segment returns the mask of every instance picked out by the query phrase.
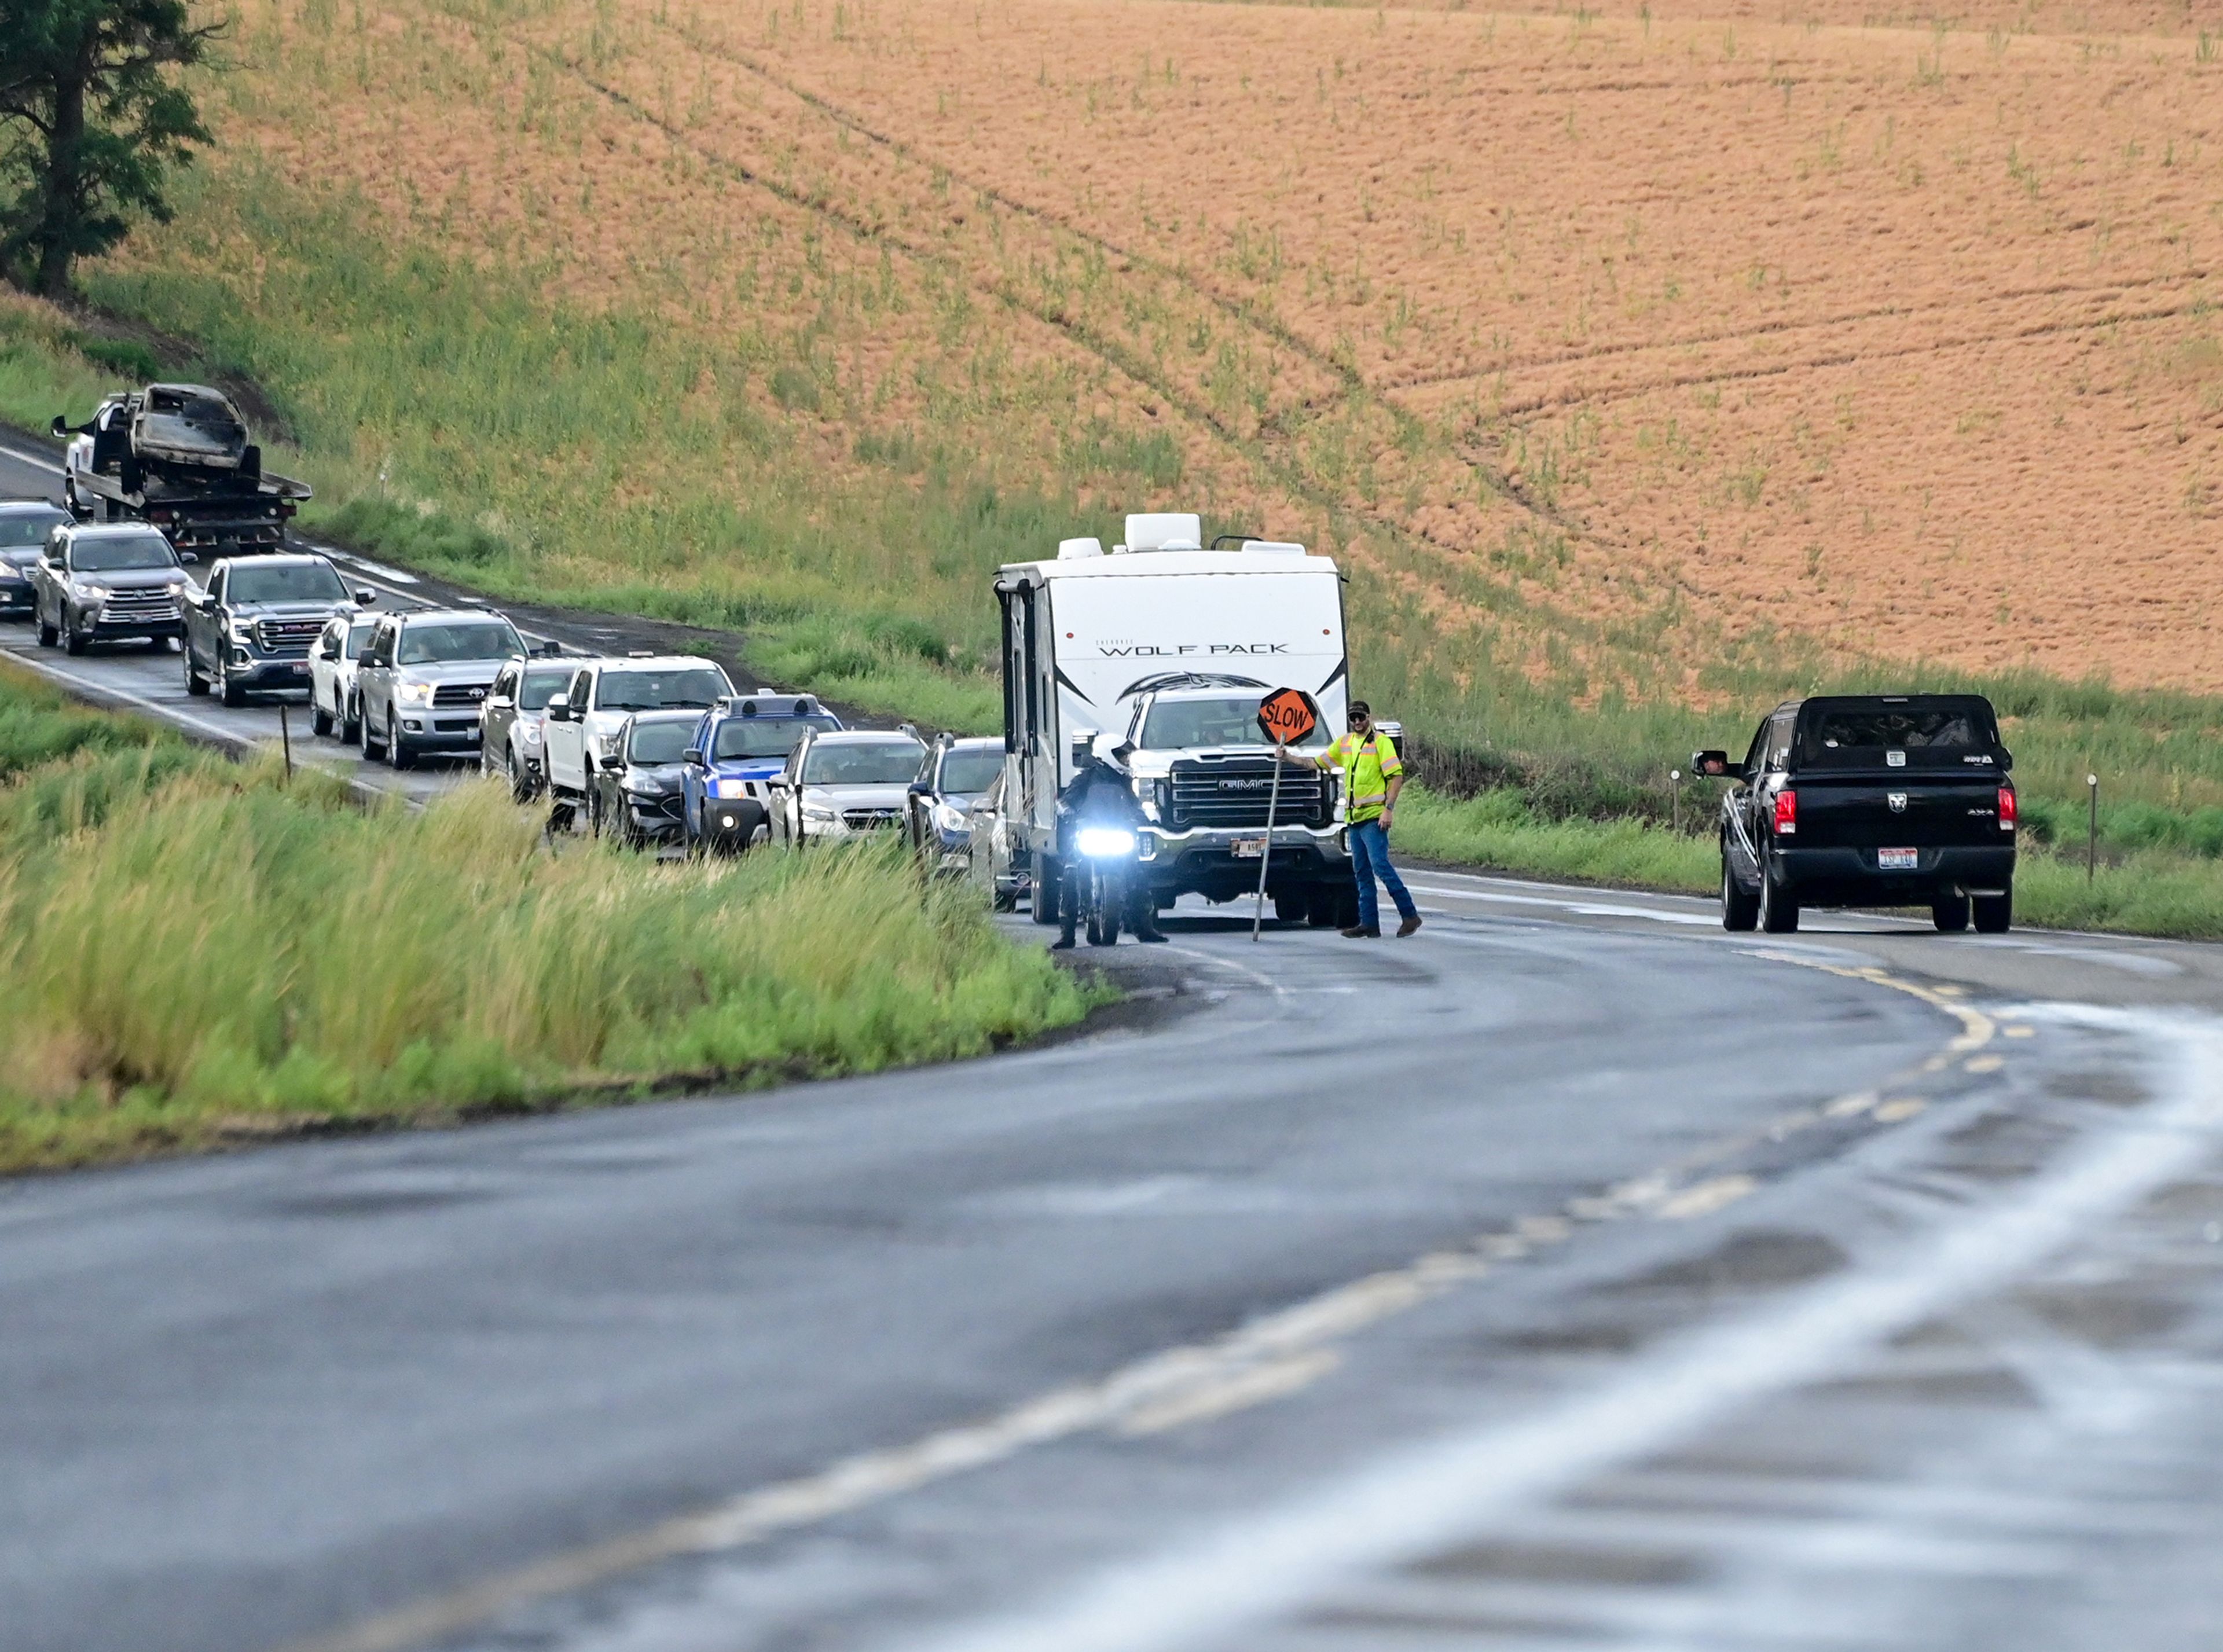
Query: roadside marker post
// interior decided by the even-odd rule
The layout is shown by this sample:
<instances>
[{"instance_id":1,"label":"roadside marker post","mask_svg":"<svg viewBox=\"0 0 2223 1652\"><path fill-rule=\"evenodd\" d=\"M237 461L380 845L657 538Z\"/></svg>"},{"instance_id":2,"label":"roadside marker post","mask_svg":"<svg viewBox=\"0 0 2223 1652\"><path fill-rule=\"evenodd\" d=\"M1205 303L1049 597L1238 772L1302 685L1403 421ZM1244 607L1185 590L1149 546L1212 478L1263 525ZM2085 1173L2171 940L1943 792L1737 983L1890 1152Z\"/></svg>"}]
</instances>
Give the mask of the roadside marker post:
<instances>
[{"instance_id":1,"label":"roadside marker post","mask_svg":"<svg viewBox=\"0 0 2223 1652\"><path fill-rule=\"evenodd\" d=\"M2088 789L2089 795L2089 809L2088 828L2088 885L2094 881L2096 867L2097 797L2099 781L2096 773L2088 773Z\"/></svg>"},{"instance_id":2,"label":"roadside marker post","mask_svg":"<svg viewBox=\"0 0 2223 1652\"><path fill-rule=\"evenodd\" d=\"M1679 804L1679 786L1682 776L1678 768L1671 769L1671 831L1679 836L1680 826Z\"/></svg>"},{"instance_id":3,"label":"roadside marker post","mask_svg":"<svg viewBox=\"0 0 2223 1652\"><path fill-rule=\"evenodd\" d=\"M1261 729L1274 744L1275 759L1264 837L1261 847L1261 871L1256 895L1252 939L1255 943L1260 939L1273 836L1278 813L1278 795L1287 746L1307 738L1319 723L1317 706L1300 690L1285 688L1275 690L1263 699L1257 715Z\"/></svg>"},{"instance_id":4,"label":"roadside marker post","mask_svg":"<svg viewBox=\"0 0 2223 1652\"><path fill-rule=\"evenodd\" d=\"M293 765L291 751L289 719L287 707L282 701L279 707L285 777L289 785L293 773Z\"/></svg>"}]
</instances>

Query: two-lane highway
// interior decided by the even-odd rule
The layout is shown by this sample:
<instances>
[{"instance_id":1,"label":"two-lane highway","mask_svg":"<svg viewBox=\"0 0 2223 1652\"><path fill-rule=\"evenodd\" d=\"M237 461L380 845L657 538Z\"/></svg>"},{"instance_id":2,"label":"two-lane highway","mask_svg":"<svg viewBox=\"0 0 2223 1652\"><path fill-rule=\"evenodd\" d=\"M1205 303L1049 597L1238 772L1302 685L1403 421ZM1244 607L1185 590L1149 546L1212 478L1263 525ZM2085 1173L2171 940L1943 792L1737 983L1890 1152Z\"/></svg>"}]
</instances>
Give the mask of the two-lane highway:
<instances>
[{"instance_id":1,"label":"two-lane highway","mask_svg":"<svg viewBox=\"0 0 2223 1652\"><path fill-rule=\"evenodd\" d=\"M1947 937L1886 916L1814 914L1798 936L1726 935L1709 902L1431 871L1413 875L1429 923L1413 940L1356 943L1183 906L1166 945L1088 954L1126 978L1141 1008L1089 1036L977 1063L432 1134L295 1144L228 1157L0 1184L0 1649L423 1649L1015 1652L1387 1652L1452 1647L2211 1649L2223 1633L2223 959L2209 947L2044 933Z\"/></svg>"}]
</instances>

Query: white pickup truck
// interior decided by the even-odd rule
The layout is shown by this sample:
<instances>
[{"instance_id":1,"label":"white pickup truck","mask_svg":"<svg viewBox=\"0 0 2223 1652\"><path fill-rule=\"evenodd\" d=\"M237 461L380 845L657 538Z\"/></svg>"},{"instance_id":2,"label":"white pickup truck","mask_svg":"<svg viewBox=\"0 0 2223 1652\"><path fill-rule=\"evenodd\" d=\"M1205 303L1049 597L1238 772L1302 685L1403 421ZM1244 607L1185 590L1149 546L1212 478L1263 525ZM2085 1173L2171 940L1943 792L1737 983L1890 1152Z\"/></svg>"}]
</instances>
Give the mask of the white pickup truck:
<instances>
[{"instance_id":1,"label":"white pickup truck","mask_svg":"<svg viewBox=\"0 0 2223 1652\"><path fill-rule=\"evenodd\" d=\"M593 769L616 753L626 720L636 712L708 708L734 690L723 669L712 660L696 656L641 656L589 660L577 666L566 691L551 697L547 706L545 735L547 782L558 822L568 825L577 809L592 807L599 789L591 786Z\"/></svg>"}]
</instances>

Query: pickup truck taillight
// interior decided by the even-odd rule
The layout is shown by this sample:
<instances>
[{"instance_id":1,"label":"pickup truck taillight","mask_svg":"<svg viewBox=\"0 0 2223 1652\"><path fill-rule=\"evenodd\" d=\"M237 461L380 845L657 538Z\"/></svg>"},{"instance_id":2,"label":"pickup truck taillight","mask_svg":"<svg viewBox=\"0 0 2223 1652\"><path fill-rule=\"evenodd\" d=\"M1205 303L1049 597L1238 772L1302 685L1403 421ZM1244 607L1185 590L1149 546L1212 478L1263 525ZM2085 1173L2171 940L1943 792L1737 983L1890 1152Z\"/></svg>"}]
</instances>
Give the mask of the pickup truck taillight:
<instances>
[{"instance_id":1,"label":"pickup truck taillight","mask_svg":"<svg viewBox=\"0 0 2223 1652\"><path fill-rule=\"evenodd\" d=\"M2018 817L2017 795L2012 787L2002 785L1998 789L1998 818L2000 830L2012 832L2017 829Z\"/></svg>"},{"instance_id":2,"label":"pickup truck taillight","mask_svg":"<svg viewBox=\"0 0 2223 1652\"><path fill-rule=\"evenodd\" d=\"M1779 835L1794 835L1797 829L1797 802L1795 791L1787 789L1776 793L1773 807L1773 831Z\"/></svg>"}]
</instances>

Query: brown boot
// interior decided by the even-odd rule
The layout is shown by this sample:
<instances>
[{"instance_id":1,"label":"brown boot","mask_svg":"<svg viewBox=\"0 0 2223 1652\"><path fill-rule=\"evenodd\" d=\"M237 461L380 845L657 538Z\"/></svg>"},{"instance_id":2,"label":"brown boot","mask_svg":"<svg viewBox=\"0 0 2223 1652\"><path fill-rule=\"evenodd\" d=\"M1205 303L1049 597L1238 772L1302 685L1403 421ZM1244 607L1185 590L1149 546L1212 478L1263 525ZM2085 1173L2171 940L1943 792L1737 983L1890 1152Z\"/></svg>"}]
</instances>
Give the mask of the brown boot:
<instances>
[{"instance_id":1,"label":"brown boot","mask_svg":"<svg viewBox=\"0 0 2223 1652\"><path fill-rule=\"evenodd\" d=\"M1378 927L1354 926L1339 931L1343 937L1351 939L1381 938L1382 933Z\"/></svg>"},{"instance_id":2,"label":"brown boot","mask_svg":"<svg viewBox=\"0 0 2223 1652\"><path fill-rule=\"evenodd\" d=\"M1419 915L1415 914L1405 918L1401 922L1396 933L1399 939L1409 937L1421 927L1422 920Z\"/></svg>"}]
</instances>

